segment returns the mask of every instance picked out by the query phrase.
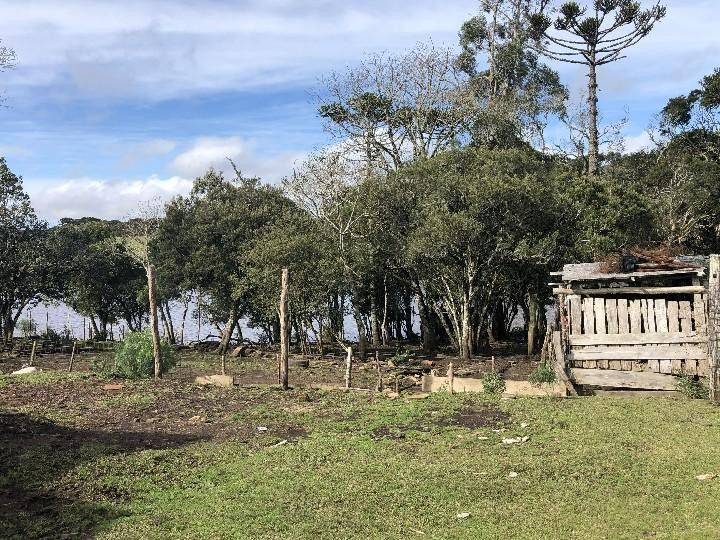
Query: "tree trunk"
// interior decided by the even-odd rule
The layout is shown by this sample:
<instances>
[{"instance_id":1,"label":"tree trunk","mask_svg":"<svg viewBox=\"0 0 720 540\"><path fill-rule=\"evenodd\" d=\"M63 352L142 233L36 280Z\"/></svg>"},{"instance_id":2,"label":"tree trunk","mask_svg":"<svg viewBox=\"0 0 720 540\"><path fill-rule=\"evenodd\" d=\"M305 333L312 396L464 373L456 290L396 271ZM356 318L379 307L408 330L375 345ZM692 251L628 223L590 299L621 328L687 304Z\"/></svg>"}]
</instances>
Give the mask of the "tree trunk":
<instances>
[{"instance_id":1,"label":"tree trunk","mask_svg":"<svg viewBox=\"0 0 720 540\"><path fill-rule=\"evenodd\" d=\"M470 314L469 297L467 293L463 296L462 313L461 329L460 350L460 355L463 360L468 361L470 358L471 351L470 346L471 335L470 322Z\"/></svg>"},{"instance_id":2,"label":"tree trunk","mask_svg":"<svg viewBox=\"0 0 720 540\"><path fill-rule=\"evenodd\" d=\"M527 346L527 353L530 357L535 351L535 343L537 335L538 325L538 320L539 304L537 296L532 293L529 298L528 309L529 313L527 329L527 337L528 341Z\"/></svg>"},{"instance_id":3,"label":"tree trunk","mask_svg":"<svg viewBox=\"0 0 720 540\"><path fill-rule=\"evenodd\" d=\"M377 347L377 346L381 345L381 339L379 326L378 319L377 307L377 303L375 295L373 290L373 294L371 297L371 319L370 323L371 327L372 341L373 346Z\"/></svg>"},{"instance_id":4,"label":"tree trunk","mask_svg":"<svg viewBox=\"0 0 720 540\"><path fill-rule=\"evenodd\" d=\"M588 99L589 113L588 126L589 132L588 171L590 175L597 175L599 172L599 139L598 116L598 98L597 93L598 89L597 78L597 67L595 64L595 53L593 52L590 59L588 80Z\"/></svg>"},{"instance_id":5,"label":"tree trunk","mask_svg":"<svg viewBox=\"0 0 720 540\"><path fill-rule=\"evenodd\" d=\"M366 329L359 309L353 301L354 317L357 325L358 333L358 338L359 356L362 361L365 361L367 352L367 342Z\"/></svg>"},{"instance_id":6,"label":"tree trunk","mask_svg":"<svg viewBox=\"0 0 720 540\"><path fill-rule=\"evenodd\" d=\"M288 300L289 278L289 273L288 269L283 269L281 279L281 289L279 310L280 328L280 356L279 363L280 383L284 391L289 388L288 380L288 367L290 340L289 299Z\"/></svg>"},{"instance_id":7,"label":"tree trunk","mask_svg":"<svg viewBox=\"0 0 720 540\"><path fill-rule=\"evenodd\" d=\"M184 346L184 336L186 319L189 308L189 302L184 303L184 307L181 320L180 333L180 344Z\"/></svg>"},{"instance_id":8,"label":"tree trunk","mask_svg":"<svg viewBox=\"0 0 720 540\"><path fill-rule=\"evenodd\" d=\"M385 346L387 345L389 340L388 333L388 301L387 280L387 276L385 276L384 281L384 291L383 314L381 329L382 344Z\"/></svg>"},{"instance_id":9,"label":"tree trunk","mask_svg":"<svg viewBox=\"0 0 720 540\"><path fill-rule=\"evenodd\" d=\"M505 307L503 301L498 301L493 310L492 327L492 335L494 340L499 341L507 341L509 338L505 322Z\"/></svg>"},{"instance_id":10,"label":"tree trunk","mask_svg":"<svg viewBox=\"0 0 720 540\"><path fill-rule=\"evenodd\" d=\"M153 344L154 376L156 380L160 379L162 375L161 370L161 354L160 339L158 325L157 303L155 281L155 270L153 265L148 265L147 270L148 292L148 296L150 308L150 325Z\"/></svg>"},{"instance_id":11,"label":"tree trunk","mask_svg":"<svg viewBox=\"0 0 720 540\"><path fill-rule=\"evenodd\" d=\"M232 306L227 322L221 336L221 341L215 353L223 354L227 352L234 328L237 323L238 317L238 303L236 300Z\"/></svg>"},{"instance_id":12,"label":"tree trunk","mask_svg":"<svg viewBox=\"0 0 720 540\"><path fill-rule=\"evenodd\" d=\"M177 342L172 316L168 300L164 304L166 313L168 329L169 329L169 339L171 344L176 344ZM162 310L162 305L161 308Z\"/></svg>"},{"instance_id":13,"label":"tree trunk","mask_svg":"<svg viewBox=\"0 0 720 540\"><path fill-rule=\"evenodd\" d=\"M413 330L413 315L412 300L412 296L408 291L404 295L404 315L406 331L406 340L414 340L416 336Z\"/></svg>"}]
</instances>

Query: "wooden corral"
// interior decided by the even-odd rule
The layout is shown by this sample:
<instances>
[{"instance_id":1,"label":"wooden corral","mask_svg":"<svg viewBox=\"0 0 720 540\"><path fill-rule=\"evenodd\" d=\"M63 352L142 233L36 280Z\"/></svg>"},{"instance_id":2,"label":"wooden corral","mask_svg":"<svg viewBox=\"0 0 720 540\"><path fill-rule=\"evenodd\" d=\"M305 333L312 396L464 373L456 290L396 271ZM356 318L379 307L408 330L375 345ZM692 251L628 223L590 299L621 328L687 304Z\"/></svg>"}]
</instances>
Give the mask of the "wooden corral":
<instances>
[{"instance_id":1,"label":"wooden corral","mask_svg":"<svg viewBox=\"0 0 720 540\"><path fill-rule=\"evenodd\" d=\"M710 373L708 302L708 260L704 258L677 258L670 269L657 268L613 273L604 272L602 263L567 264L562 271L552 274L559 278L553 290L558 307L559 323L557 360L575 383L593 386L664 390L673 389L677 375L708 377Z\"/></svg>"}]
</instances>

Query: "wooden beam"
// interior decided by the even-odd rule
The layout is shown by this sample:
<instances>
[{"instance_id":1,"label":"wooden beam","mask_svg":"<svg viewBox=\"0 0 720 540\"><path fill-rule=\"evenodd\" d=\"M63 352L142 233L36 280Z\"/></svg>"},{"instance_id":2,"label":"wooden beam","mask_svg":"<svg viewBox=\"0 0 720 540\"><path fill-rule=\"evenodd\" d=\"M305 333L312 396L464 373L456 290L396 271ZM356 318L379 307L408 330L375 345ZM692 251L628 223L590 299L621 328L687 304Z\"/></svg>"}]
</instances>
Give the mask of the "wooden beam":
<instances>
[{"instance_id":1,"label":"wooden beam","mask_svg":"<svg viewBox=\"0 0 720 540\"><path fill-rule=\"evenodd\" d=\"M632 346L610 347L599 347L572 350L568 355L569 360L573 361L578 360L646 360L696 359L706 359L708 354L707 350L699 345L636 345Z\"/></svg>"},{"instance_id":2,"label":"wooden beam","mask_svg":"<svg viewBox=\"0 0 720 540\"><path fill-rule=\"evenodd\" d=\"M604 295L650 295L687 294L701 294L707 292L703 286L678 286L676 287L613 287L589 289L575 288L556 288L552 290L554 295L562 294L587 296Z\"/></svg>"},{"instance_id":3,"label":"wooden beam","mask_svg":"<svg viewBox=\"0 0 720 540\"><path fill-rule=\"evenodd\" d=\"M575 368L570 371L570 378L577 384L606 387L619 388L627 388L653 390L676 390L676 376L646 372L601 370Z\"/></svg>"},{"instance_id":4,"label":"wooden beam","mask_svg":"<svg viewBox=\"0 0 720 540\"><path fill-rule=\"evenodd\" d=\"M612 345L632 345L657 344L706 343L707 339L705 335L700 335L696 332L689 333L662 333L599 335L570 335L570 346Z\"/></svg>"},{"instance_id":5,"label":"wooden beam","mask_svg":"<svg viewBox=\"0 0 720 540\"><path fill-rule=\"evenodd\" d=\"M707 330L709 342L708 349L709 376L710 382L710 399L716 402L720 401L720 255L711 255L710 260L709 273L708 302L709 314L707 322Z\"/></svg>"}]
</instances>

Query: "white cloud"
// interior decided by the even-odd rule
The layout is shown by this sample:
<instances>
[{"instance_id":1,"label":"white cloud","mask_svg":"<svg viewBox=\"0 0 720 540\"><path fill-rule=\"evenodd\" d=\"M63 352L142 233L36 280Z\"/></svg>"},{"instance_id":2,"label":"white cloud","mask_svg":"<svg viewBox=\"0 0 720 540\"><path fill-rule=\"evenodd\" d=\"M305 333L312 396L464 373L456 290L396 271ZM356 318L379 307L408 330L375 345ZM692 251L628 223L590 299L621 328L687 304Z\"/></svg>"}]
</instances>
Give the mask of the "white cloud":
<instances>
[{"instance_id":1,"label":"white cloud","mask_svg":"<svg viewBox=\"0 0 720 540\"><path fill-rule=\"evenodd\" d=\"M9 84L24 86L62 86L69 95L136 96L158 99L211 90L242 89L291 82L309 83L330 66L341 67L367 50L392 49L408 46L431 37L456 43L459 24L477 12L477 0L464 0L448 3L431 0L419 0L410 6L406 2L371 0L361 3L347 3L330 0L309 0L302 2L286 0L244 0L232 2L178 2L174 0L126 0L121 3L98 2L91 0L33 0L18 7L14 0L0 0L3 16L0 22L0 36L18 52L18 69L8 78Z\"/></svg>"},{"instance_id":2,"label":"white cloud","mask_svg":"<svg viewBox=\"0 0 720 540\"><path fill-rule=\"evenodd\" d=\"M233 171L228 159L232 159L244 176L256 176L267 182L275 183L291 172L292 168L306 157L306 153L296 152L284 152L259 158L256 145L253 141L237 136L231 137L203 137L196 140L190 148L176 156L170 166L173 171L184 177L195 177L201 175L211 167L224 172Z\"/></svg>"},{"instance_id":3,"label":"white cloud","mask_svg":"<svg viewBox=\"0 0 720 540\"><path fill-rule=\"evenodd\" d=\"M142 180L104 180L89 178L78 178L66 180L54 180L36 181L26 186L38 216L53 223L64 217L78 218L88 216L111 219L121 219L133 214L140 202L157 199L166 201L176 195L186 195L192 187L192 181L178 176L163 179L156 175Z\"/></svg>"},{"instance_id":4,"label":"white cloud","mask_svg":"<svg viewBox=\"0 0 720 540\"><path fill-rule=\"evenodd\" d=\"M648 131L644 131L638 135L625 137L624 142L624 151L630 153L642 150L648 150L654 147L655 145L652 140Z\"/></svg>"}]
</instances>

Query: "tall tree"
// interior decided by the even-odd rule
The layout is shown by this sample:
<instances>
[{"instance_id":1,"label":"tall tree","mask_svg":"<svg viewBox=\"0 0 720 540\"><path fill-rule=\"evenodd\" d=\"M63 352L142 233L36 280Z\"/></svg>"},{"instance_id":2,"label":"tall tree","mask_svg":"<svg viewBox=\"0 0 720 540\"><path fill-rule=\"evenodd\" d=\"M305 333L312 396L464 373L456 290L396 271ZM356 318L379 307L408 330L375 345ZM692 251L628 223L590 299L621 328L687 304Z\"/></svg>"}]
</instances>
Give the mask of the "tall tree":
<instances>
[{"instance_id":1,"label":"tall tree","mask_svg":"<svg viewBox=\"0 0 720 540\"><path fill-rule=\"evenodd\" d=\"M49 260L51 253L50 244L47 240L46 224L37 218L29 197L23 188L22 177L16 175L8 167L4 158L0 158L0 327L4 344L11 340L15 326L24 308L39 301L42 293L50 293L53 286L53 278L57 278L61 273Z\"/></svg>"},{"instance_id":2,"label":"tall tree","mask_svg":"<svg viewBox=\"0 0 720 540\"><path fill-rule=\"evenodd\" d=\"M589 121L588 173L594 176L600 170L598 112L598 67L626 58L623 52L636 44L650 33L656 23L666 15L666 8L658 3L643 11L639 2L628 0L594 0L589 8L580 6L577 2L566 2L559 7L559 15L553 23L548 13L553 0L542 0L539 11L531 15L533 36L537 41L538 50L554 60L587 66L588 72L587 100Z\"/></svg>"},{"instance_id":3,"label":"tall tree","mask_svg":"<svg viewBox=\"0 0 720 540\"><path fill-rule=\"evenodd\" d=\"M476 98L478 110L472 132L474 143L492 147L503 147L514 146L525 141L533 141L544 147L544 129L549 117L553 115L558 116L563 114L567 91L561 83L557 72L540 62L537 52L531 46L530 14L540 7L540 0L480 0L480 14L471 18L462 25L459 35L462 50L457 59L457 66L469 76L472 91Z\"/></svg>"},{"instance_id":4,"label":"tall tree","mask_svg":"<svg viewBox=\"0 0 720 540\"><path fill-rule=\"evenodd\" d=\"M398 54L373 54L347 73L332 73L324 82L325 89L319 98L319 115L327 121L326 127L355 158L365 163L379 164L388 170L392 170L415 158L429 157L455 144L466 135L468 126L472 124L473 100L462 72L455 67L453 51L430 44L422 44L406 52Z\"/></svg>"}]
</instances>

